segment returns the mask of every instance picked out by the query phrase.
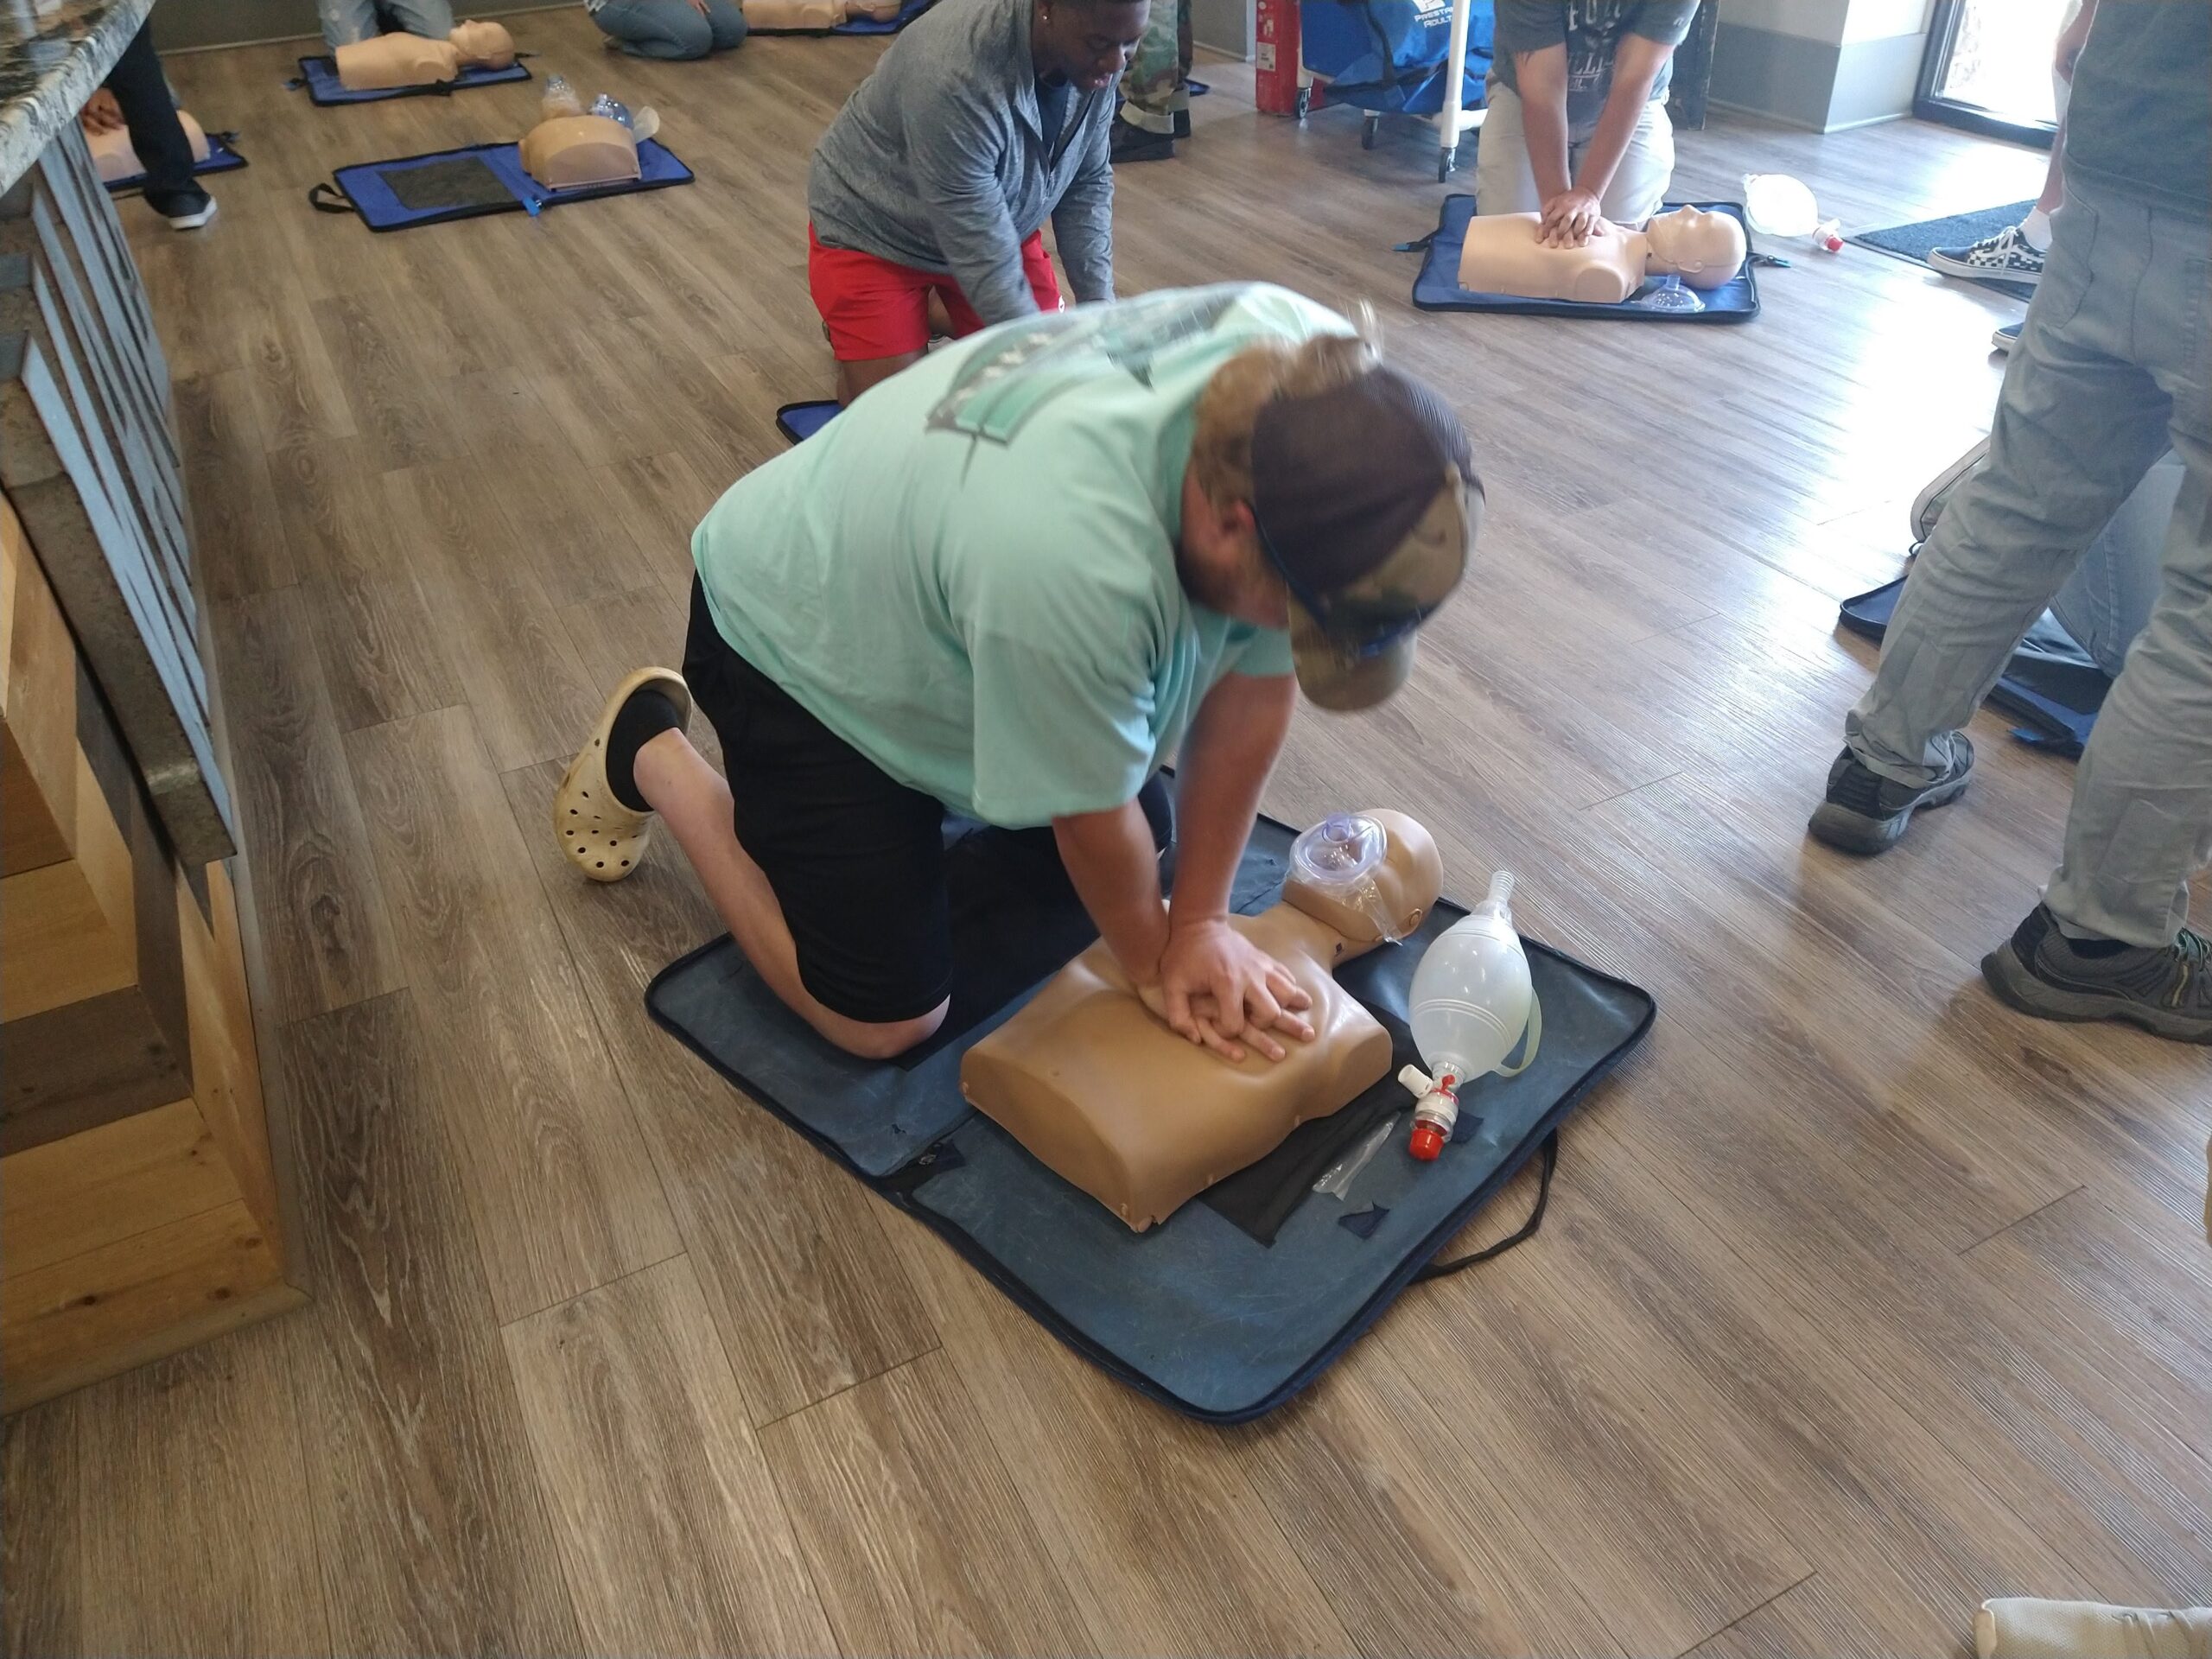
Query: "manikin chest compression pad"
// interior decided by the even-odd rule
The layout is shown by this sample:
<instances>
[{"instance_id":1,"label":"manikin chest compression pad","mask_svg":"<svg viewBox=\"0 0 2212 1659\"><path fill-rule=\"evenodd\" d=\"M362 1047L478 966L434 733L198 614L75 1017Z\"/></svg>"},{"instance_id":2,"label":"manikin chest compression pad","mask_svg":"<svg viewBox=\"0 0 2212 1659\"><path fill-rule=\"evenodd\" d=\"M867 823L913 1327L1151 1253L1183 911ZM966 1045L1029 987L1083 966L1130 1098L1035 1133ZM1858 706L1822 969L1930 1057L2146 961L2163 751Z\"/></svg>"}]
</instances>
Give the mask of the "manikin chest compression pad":
<instances>
[{"instance_id":1,"label":"manikin chest compression pad","mask_svg":"<svg viewBox=\"0 0 2212 1659\"><path fill-rule=\"evenodd\" d=\"M195 176L236 169L248 165L247 158L234 148L229 134L208 133L209 153L207 159L195 164L193 170ZM146 175L143 171L105 181L105 188L112 194L119 194L141 188Z\"/></svg>"},{"instance_id":2,"label":"manikin chest compression pad","mask_svg":"<svg viewBox=\"0 0 2212 1659\"><path fill-rule=\"evenodd\" d=\"M1710 291L1691 290L1702 308L1694 311L1662 309L1643 303L1657 288L1680 286L1673 277L1652 277L1630 298L1618 302L1582 302L1479 293L1459 287L1458 276L1466 226L1475 212L1475 197L1457 193L1445 199L1439 227L1421 241L1402 245L1404 251L1426 250L1412 294L1413 303L1422 309L1483 311L1529 315L1714 323L1742 322L1756 315L1760 308L1755 278L1749 258L1729 282ZM1741 205L1733 202L1668 203L1662 212L1688 205L1743 219Z\"/></svg>"},{"instance_id":3,"label":"manikin chest compression pad","mask_svg":"<svg viewBox=\"0 0 2212 1659\"><path fill-rule=\"evenodd\" d=\"M518 60L500 70L473 66L463 67L454 80L420 86L356 91L346 88L341 81L334 59L326 55L299 58L300 76L289 85L305 87L314 105L323 105L351 104L422 95L434 95L531 79L531 71Z\"/></svg>"},{"instance_id":4,"label":"manikin chest compression pad","mask_svg":"<svg viewBox=\"0 0 2212 1659\"><path fill-rule=\"evenodd\" d=\"M552 191L532 179L522 167L518 143L483 144L385 162L355 164L335 170L334 183L313 186L308 200L323 212L357 212L372 230L383 232L516 210L532 212L584 200L692 182L691 170L654 139L638 143L640 179Z\"/></svg>"},{"instance_id":5,"label":"manikin chest compression pad","mask_svg":"<svg viewBox=\"0 0 2212 1659\"><path fill-rule=\"evenodd\" d=\"M652 1016L748 1095L887 1199L933 1229L1014 1302L1078 1353L1161 1403L1202 1421L1242 1422L1280 1405L1337 1358L1514 1173L1648 1028L1655 1009L1649 994L1532 943L1528 950L1546 1027L1537 1062L1516 1079L1485 1078L1466 1093L1461 1130L1435 1164L1416 1165L1395 1135L1360 1173L1345 1199L1298 1195L1265 1245L1226 1217L1206 1194L1142 1235L1040 1165L995 1122L966 1105L957 1083L963 1050L1014 1014L1037 988L1095 936L1063 874L1013 836L977 830L951 850L955 1006L946 1032L906 1064L860 1061L830 1049L763 987L728 938L699 948L660 973L645 993ZM1445 901L1410 941L1379 949L1340 969L1338 979L1390 1030L1395 1067L1418 1059L1404 1021L1412 971L1427 942L1466 912ZM1238 912L1256 913L1279 898L1294 832L1262 819L1248 849L1230 899ZM1393 1076L1339 1113L1367 1124L1410 1099ZM1312 1160L1283 1161L1301 1192L1313 1181Z\"/></svg>"}]
</instances>

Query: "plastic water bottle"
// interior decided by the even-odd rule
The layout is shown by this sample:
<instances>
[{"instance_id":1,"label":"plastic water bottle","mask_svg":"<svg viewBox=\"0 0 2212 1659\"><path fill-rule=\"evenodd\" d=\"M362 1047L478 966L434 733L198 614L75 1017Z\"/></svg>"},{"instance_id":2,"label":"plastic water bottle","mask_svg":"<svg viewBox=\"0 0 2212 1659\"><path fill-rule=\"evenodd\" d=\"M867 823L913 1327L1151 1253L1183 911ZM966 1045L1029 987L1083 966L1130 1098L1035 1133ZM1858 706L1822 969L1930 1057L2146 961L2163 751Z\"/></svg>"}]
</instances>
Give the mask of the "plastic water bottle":
<instances>
[{"instance_id":1,"label":"plastic water bottle","mask_svg":"<svg viewBox=\"0 0 2212 1659\"><path fill-rule=\"evenodd\" d=\"M594 98L588 111L591 115L612 119L626 128L632 128L633 123L632 113L626 106L608 93L601 92Z\"/></svg>"},{"instance_id":2,"label":"plastic water bottle","mask_svg":"<svg viewBox=\"0 0 2212 1659\"><path fill-rule=\"evenodd\" d=\"M549 75L541 99L540 119L544 120L582 115L584 111L582 100L569 82L557 73Z\"/></svg>"},{"instance_id":3,"label":"plastic water bottle","mask_svg":"<svg viewBox=\"0 0 2212 1659\"><path fill-rule=\"evenodd\" d=\"M1452 1135L1458 1113L1459 1091L1484 1073L1515 1076L1533 1060L1541 1038L1541 1014L1523 947L1515 929L1510 905L1515 878L1503 870L1494 875L1484 901L1431 944L1415 969L1409 994L1409 1027L1427 1071L1408 1065L1399 1078L1417 1097L1408 1150L1418 1160L1434 1160ZM1529 1041L1521 1064L1508 1070L1503 1064L1526 1033Z\"/></svg>"}]
</instances>

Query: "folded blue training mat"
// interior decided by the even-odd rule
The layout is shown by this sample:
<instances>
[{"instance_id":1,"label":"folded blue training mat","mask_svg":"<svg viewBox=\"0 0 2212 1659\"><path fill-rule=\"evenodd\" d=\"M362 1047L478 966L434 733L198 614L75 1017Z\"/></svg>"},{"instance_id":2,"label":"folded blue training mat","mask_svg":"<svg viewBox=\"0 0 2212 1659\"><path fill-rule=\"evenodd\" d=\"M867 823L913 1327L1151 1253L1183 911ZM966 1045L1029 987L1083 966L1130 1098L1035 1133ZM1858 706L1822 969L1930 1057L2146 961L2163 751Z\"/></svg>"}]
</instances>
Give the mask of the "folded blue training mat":
<instances>
[{"instance_id":1,"label":"folded blue training mat","mask_svg":"<svg viewBox=\"0 0 2212 1659\"><path fill-rule=\"evenodd\" d=\"M232 170L248 166L247 158L235 148L236 133L209 133L206 134L209 147L209 156L195 165L193 170L195 176ZM143 188L146 175L142 172L105 181L105 188L111 193L119 194Z\"/></svg>"},{"instance_id":2,"label":"folded blue training mat","mask_svg":"<svg viewBox=\"0 0 2212 1659\"><path fill-rule=\"evenodd\" d=\"M1096 936L1056 858L1039 855L1034 836L950 825L946 858L955 971L951 1012L937 1038L895 1062L867 1062L831 1049L772 995L727 937L696 950L660 973L645 991L651 1014L728 1079L887 1201L934 1230L1006 1296L1080 1355L1162 1404L1198 1420L1234 1424L1268 1412L1313 1381L1416 1279L1472 1263L1533 1232L1541 1205L1518 1236L1476 1255L1431 1267L1431 1260L1533 1155L1543 1156L1547 1196L1560 1123L1648 1030L1656 1009L1648 993L1533 942L1526 947L1544 1024L1536 1059L1515 1078L1484 1077L1465 1091L1459 1128L1435 1163L1420 1164L1406 1150L1407 1092L1395 1071L1418 1058L1406 1024L1412 972L1429 942L1467 912L1441 901L1411 939L1380 948L1339 969L1338 982L1376 1015L1395 1041L1391 1076L1334 1115L1303 1123L1268 1158L1218 1184L1141 1234L1054 1173L961 1095L963 1053L1017 1013L1040 986ZM1263 911L1281 895L1294 832L1262 819L1248 846L1230 899L1240 914ZM1397 1120L1339 1195L1313 1191L1316 1175Z\"/></svg>"},{"instance_id":3,"label":"folded blue training mat","mask_svg":"<svg viewBox=\"0 0 2212 1659\"><path fill-rule=\"evenodd\" d=\"M304 86L313 104L322 105L353 104L422 95L443 95L486 86L531 79L531 71L518 60L504 69L465 67L454 80L393 88L355 91L344 87L333 56L322 55L298 59L299 76L287 85L296 89Z\"/></svg>"},{"instance_id":4,"label":"folded blue training mat","mask_svg":"<svg viewBox=\"0 0 2212 1659\"><path fill-rule=\"evenodd\" d=\"M1603 302L1543 299L1478 292L1460 287L1457 277L1467 225L1477 211L1473 195L1456 193L1446 198L1438 228L1419 241L1401 245L1401 251L1426 251L1413 290L1413 302L1421 309L1483 311L1518 315L1713 323L1739 323L1758 315L1759 302L1750 258L1728 283L1713 290L1693 290L1671 276L1650 277L1637 292L1621 302ZM1662 212L1689 205L1744 219L1740 203L1719 201L1692 203L1668 202Z\"/></svg>"},{"instance_id":5,"label":"folded blue training mat","mask_svg":"<svg viewBox=\"0 0 2212 1659\"><path fill-rule=\"evenodd\" d=\"M775 419L778 429L791 442L797 443L812 436L828 424L841 410L842 405L835 400L813 400L788 404L778 408Z\"/></svg>"},{"instance_id":6,"label":"folded blue training mat","mask_svg":"<svg viewBox=\"0 0 2212 1659\"><path fill-rule=\"evenodd\" d=\"M315 185L308 192L309 203L322 212L358 213L373 231L385 232L518 210L532 213L566 204L693 182L693 172L656 140L645 139L637 144L641 176L637 180L553 190L540 184L524 169L516 143L481 144L387 161L338 168L331 182Z\"/></svg>"},{"instance_id":7,"label":"folded blue training mat","mask_svg":"<svg viewBox=\"0 0 2212 1659\"><path fill-rule=\"evenodd\" d=\"M2027 636L1988 695L1987 702L2023 723L2012 734L2019 741L2063 755L2079 757L2113 681L2048 613ZM1906 581L1900 579L1841 602L1840 623L1866 638L1882 640Z\"/></svg>"}]
</instances>

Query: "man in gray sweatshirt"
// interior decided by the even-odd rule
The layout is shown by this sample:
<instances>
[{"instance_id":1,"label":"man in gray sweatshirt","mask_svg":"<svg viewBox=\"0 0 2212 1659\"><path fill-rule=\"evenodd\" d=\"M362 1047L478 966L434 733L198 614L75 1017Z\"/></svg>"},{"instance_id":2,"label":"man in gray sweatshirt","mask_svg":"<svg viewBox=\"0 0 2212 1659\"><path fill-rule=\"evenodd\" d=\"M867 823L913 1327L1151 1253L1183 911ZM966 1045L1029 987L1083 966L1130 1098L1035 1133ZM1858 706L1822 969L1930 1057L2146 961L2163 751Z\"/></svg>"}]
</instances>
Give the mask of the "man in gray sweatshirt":
<instances>
[{"instance_id":1,"label":"man in gray sweatshirt","mask_svg":"<svg viewBox=\"0 0 2212 1659\"><path fill-rule=\"evenodd\" d=\"M1109 141L1116 84L1147 24L1149 0L943 0L901 34L835 119L815 151L810 182L810 286L839 365L838 392L844 404L913 362L927 349L931 295L941 301L957 334L1062 306L1060 289L1041 236L1048 216L1078 303L1113 299Z\"/></svg>"}]
</instances>

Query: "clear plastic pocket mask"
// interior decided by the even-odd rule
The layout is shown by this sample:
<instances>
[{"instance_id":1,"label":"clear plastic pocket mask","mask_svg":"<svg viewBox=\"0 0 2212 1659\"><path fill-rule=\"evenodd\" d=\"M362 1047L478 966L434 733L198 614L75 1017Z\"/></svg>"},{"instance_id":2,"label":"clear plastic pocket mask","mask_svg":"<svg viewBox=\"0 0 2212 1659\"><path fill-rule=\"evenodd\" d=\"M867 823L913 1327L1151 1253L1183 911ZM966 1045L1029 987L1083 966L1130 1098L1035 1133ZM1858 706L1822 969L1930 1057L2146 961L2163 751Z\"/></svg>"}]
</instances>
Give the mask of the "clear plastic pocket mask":
<instances>
[{"instance_id":1,"label":"clear plastic pocket mask","mask_svg":"<svg viewBox=\"0 0 2212 1659\"><path fill-rule=\"evenodd\" d=\"M1333 816L1302 832L1293 844L1290 858L1298 877L1333 900L1369 919L1383 942L1395 943L1407 937L1402 918L1391 910L1376 878L1388 855L1388 836L1373 818L1345 812Z\"/></svg>"}]
</instances>

